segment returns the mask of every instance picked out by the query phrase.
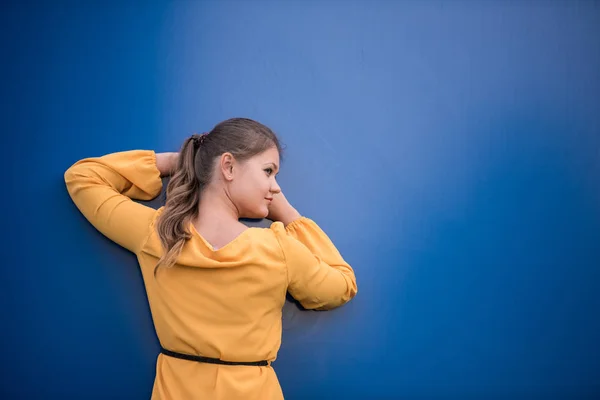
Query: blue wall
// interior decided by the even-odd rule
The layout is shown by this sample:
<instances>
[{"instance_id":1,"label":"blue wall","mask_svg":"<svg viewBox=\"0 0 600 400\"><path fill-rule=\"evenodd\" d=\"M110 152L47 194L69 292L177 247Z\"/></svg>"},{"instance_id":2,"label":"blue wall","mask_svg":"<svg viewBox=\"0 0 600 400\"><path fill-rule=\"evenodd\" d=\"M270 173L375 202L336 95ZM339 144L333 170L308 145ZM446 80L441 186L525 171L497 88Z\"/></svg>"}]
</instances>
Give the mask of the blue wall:
<instances>
[{"instance_id":1,"label":"blue wall","mask_svg":"<svg viewBox=\"0 0 600 400\"><path fill-rule=\"evenodd\" d=\"M151 390L158 347L135 258L93 230L71 204L63 184L63 170L79 158L135 148L175 151L186 136L232 116L251 116L275 128L287 146L280 183L297 208L320 223L356 270L360 294L346 307L327 313L304 312L288 302L285 309L283 346L275 366L287 399L467 398L494 394L501 398L566 398L600 393L600 5L592 1L453 1L329 1L287 2L111 2L2 5L2 166L5 173L3 262L0 293L3 349L0 393L2 398L100 398L147 399Z\"/></svg>"}]
</instances>

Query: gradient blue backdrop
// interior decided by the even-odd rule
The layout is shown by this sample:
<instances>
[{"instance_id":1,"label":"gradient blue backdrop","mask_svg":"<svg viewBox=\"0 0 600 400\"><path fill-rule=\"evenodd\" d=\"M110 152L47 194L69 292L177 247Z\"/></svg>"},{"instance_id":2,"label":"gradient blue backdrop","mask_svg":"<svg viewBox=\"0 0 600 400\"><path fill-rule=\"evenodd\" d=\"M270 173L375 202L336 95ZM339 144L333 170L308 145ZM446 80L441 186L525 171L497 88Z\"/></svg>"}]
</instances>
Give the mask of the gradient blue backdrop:
<instances>
[{"instance_id":1,"label":"gradient blue backdrop","mask_svg":"<svg viewBox=\"0 0 600 400\"><path fill-rule=\"evenodd\" d=\"M234 116L249 116L270 125L288 145L280 181L289 198L303 213L320 223L356 270L360 293L350 305L328 313L305 312L288 303L285 308L283 345L275 366L287 399L490 398L562 398L600 395L600 3L596 1L376 1L274 1L80 2L60 0L53 5L40 2L3 3L0 20L2 28L2 169L4 173L1 317L2 363L0 394L2 399L149 399L158 347L135 258L94 231L78 213L64 189L63 172L77 159L134 148L174 151L188 134L210 129L217 121Z\"/></svg>"}]
</instances>

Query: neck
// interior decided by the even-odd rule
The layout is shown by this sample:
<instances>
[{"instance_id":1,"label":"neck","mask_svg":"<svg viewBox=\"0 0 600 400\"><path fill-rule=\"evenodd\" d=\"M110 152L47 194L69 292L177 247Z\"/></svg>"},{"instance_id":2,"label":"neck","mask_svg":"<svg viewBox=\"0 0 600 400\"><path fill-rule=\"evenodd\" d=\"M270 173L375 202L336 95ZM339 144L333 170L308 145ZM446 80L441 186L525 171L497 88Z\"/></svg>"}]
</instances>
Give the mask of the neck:
<instances>
[{"instance_id":1,"label":"neck","mask_svg":"<svg viewBox=\"0 0 600 400\"><path fill-rule=\"evenodd\" d=\"M215 224L220 225L232 223L239 223L239 213L223 187L219 187L215 186L207 186L202 193L198 212L198 216L194 222L197 225Z\"/></svg>"}]
</instances>

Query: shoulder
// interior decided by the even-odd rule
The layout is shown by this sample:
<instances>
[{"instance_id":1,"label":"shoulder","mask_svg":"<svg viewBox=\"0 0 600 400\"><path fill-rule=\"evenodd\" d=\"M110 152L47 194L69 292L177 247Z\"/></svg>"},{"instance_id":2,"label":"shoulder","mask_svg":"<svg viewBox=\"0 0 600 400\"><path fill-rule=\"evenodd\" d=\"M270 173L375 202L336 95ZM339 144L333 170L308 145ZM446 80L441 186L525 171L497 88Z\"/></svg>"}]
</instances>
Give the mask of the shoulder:
<instances>
[{"instance_id":1,"label":"shoulder","mask_svg":"<svg viewBox=\"0 0 600 400\"><path fill-rule=\"evenodd\" d=\"M282 247L284 247L288 236L284 224L280 222L274 222L266 227L253 227L248 229L253 232L248 236L251 236L255 247L257 249L261 248L281 251Z\"/></svg>"},{"instance_id":2,"label":"shoulder","mask_svg":"<svg viewBox=\"0 0 600 400\"><path fill-rule=\"evenodd\" d=\"M279 238L288 238L297 234L301 232L315 231L320 229L316 223L312 220L306 217L302 217L297 219L290 223L286 226L281 222L272 222L270 226L266 228L258 228L266 234Z\"/></svg>"},{"instance_id":3,"label":"shoulder","mask_svg":"<svg viewBox=\"0 0 600 400\"><path fill-rule=\"evenodd\" d=\"M252 227L248 228L253 232L252 236L259 241L269 242L271 243L280 241L282 237L286 236L286 230L282 222L274 222L269 225L271 226L263 227Z\"/></svg>"},{"instance_id":4,"label":"shoulder","mask_svg":"<svg viewBox=\"0 0 600 400\"><path fill-rule=\"evenodd\" d=\"M285 227L283 223L278 221L272 223L269 228L265 228L265 230L267 230L276 235L285 235L286 231Z\"/></svg>"},{"instance_id":5,"label":"shoulder","mask_svg":"<svg viewBox=\"0 0 600 400\"><path fill-rule=\"evenodd\" d=\"M159 218L163 212L164 210L164 206L162 206L157 209L155 209L155 210L152 217L150 221L150 228L154 230L155 228L156 230L156 225Z\"/></svg>"}]
</instances>

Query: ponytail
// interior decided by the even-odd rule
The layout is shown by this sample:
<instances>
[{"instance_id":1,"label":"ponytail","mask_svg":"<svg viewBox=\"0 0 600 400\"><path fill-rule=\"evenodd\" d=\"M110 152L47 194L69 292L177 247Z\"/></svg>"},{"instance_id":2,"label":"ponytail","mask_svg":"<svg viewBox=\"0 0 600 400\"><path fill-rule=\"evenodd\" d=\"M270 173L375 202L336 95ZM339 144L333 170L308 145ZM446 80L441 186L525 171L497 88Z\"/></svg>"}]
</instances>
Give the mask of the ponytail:
<instances>
[{"instance_id":1,"label":"ponytail","mask_svg":"<svg viewBox=\"0 0 600 400\"><path fill-rule=\"evenodd\" d=\"M192 235L188 228L198 214L201 193L212 179L214 167L214 161L224 153L229 152L239 161L243 161L274 147L281 153L281 147L279 141L273 131L265 125L247 118L232 118L216 125L210 132L200 135L196 134L186 139L181 149L177 167L172 175L166 191L166 204L157 222L157 233L164 251L154 270L155 275L160 266L171 267L175 264L187 240L191 239Z\"/></svg>"},{"instance_id":2,"label":"ponytail","mask_svg":"<svg viewBox=\"0 0 600 400\"><path fill-rule=\"evenodd\" d=\"M191 238L191 233L188 229L189 224L197 215L201 190L201 185L196 172L196 165L200 164L196 159L201 151L198 146L201 140L198 135L193 135L185 141L180 153L177 167L169 182L166 192L166 203L164 209L157 222L157 230L164 252L157 264L154 271L155 276L159 266L172 267L181 252L185 242Z\"/></svg>"}]
</instances>

